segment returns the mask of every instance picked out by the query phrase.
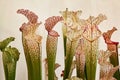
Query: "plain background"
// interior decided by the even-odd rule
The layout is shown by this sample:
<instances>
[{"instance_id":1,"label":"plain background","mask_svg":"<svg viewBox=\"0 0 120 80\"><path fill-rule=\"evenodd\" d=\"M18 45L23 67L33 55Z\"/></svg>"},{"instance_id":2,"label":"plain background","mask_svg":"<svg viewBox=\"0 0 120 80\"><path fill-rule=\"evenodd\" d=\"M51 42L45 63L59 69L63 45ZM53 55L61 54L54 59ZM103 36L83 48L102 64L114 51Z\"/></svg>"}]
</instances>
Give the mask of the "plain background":
<instances>
[{"instance_id":1,"label":"plain background","mask_svg":"<svg viewBox=\"0 0 120 80\"><path fill-rule=\"evenodd\" d=\"M20 53L20 58L17 64L16 79L17 80L27 80L27 72L26 63L24 55L23 50L21 39L21 33L19 30L20 27L23 22L27 22L27 19L23 16L19 14L16 13L17 10L22 8L24 9L28 9L32 11L38 15L39 17L39 21L42 21L42 25L40 25L38 31L37 29L37 34L39 34L43 36L42 47L42 53L43 61L46 56L46 52L45 45L46 37L47 33L44 28L44 22L48 17L55 16L60 16L59 10L60 11L64 11L67 7L69 10L75 10L73 11L82 10L82 15L79 17L82 18L87 19L90 15L92 16L96 16L100 14L101 13L106 15L108 19L99 24L99 29L103 32L107 31L109 29L113 29L111 28L115 26L118 30L117 31L113 33L112 40L115 41L119 42L120 40L120 3L119 5L120 1L118 0L0 0L0 41L8 37L12 36L16 38L15 41L9 44L18 48L21 54ZM59 80L62 80L61 76L60 78L61 70L63 70L64 57L62 56L64 55L63 50L62 34L61 27L61 23L58 23L55 28L59 33L60 34L58 46L57 55L57 62L61 64L61 67L57 69L56 73L59 78ZM4 78L4 74L2 62L2 54L0 51L0 80L5 80ZM99 49L107 50L106 49L106 45L102 37L100 37L99 45ZM96 80L98 80L99 76L99 66L98 64L96 75ZM44 66L43 64L43 76L44 75ZM75 71L74 74L72 75L75 75ZM44 76L43 79L44 80Z\"/></svg>"}]
</instances>

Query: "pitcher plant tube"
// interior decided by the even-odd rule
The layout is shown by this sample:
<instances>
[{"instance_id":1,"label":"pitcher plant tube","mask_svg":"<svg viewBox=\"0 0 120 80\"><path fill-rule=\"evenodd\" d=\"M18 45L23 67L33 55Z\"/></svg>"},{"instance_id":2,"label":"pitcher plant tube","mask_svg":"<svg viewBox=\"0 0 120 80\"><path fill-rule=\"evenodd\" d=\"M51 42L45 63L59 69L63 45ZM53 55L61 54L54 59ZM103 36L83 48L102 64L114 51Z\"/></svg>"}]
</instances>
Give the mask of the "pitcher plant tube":
<instances>
[{"instance_id":1,"label":"pitcher plant tube","mask_svg":"<svg viewBox=\"0 0 120 80\"><path fill-rule=\"evenodd\" d=\"M63 79L65 80L66 79L72 77L69 75L71 67L73 60L73 58L75 54L76 48L78 44L79 39L80 39L83 32L84 32L85 28L83 25L85 24L81 22L84 20L79 19L80 14L81 16L82 11L78 10L80 11L68 11L68 9L65 10L67 11L60 11L61 14L63 18L63 23L62 21L63 25L62 27L63 33L64 48L65 62L64 77Z\"/></svg>"},{"instance_id":2,"label":"pitcher plant tube","mask_svg":"<svg viewBox=\"0 0 120 80\"><path fill-rule=\"evenodd\" d=\"M85 43L85 53L86 59L85 57L86 61L86 69L85 67L86 75L86 80L95 80L96 72L97 61L98 47L99 37L100 37L102 32L99 30L98 25L104 20L106 20L106 16L102 14L99 14L97 17L91 16L86 20L85 21L86 25L86 29L84 33L83 32L83 36Z\"/></svg>"},{"instance_id":3,"label":"pitcher plant tube","mask_svg":"<svg viewBox=\"0 0 120 80\"><path fill-rule=\"evenodd\" d=\"M113 32L117 30L114 26L111 30L107 30L109 31L103 33L103 35L105 42L107 45L107 49L112 52L111 57L110 55L110 60L111 64L115 67L115 66L119 66L118 52L118 46L119 42L115 42L111 40L111 35L112 37ZM120 80L120 74L119 69L115 72L114 77L118 80Z\"/></svg>"},{"instance_id":4,"label":"pitcher plant tube","mask_svg":"<svg viewBox=\"0 0 120 80\"><path fill-rule=\"evenodd\" d=\"M38 27L41 23L42 22L37 22L38 16L34 13L32 11L21 9L20 9L16 12L19 14L21 14L25 16L26 18L27 16L28 21L27 23L23 23L21 27L20 26L20 30L22 33L22 40L24 51L25 56L27 65L28 75L28 80L42 80L42 76L41 63L41 42L42 38L41 36L36 34L35 32Z\"/></svg>"},{"instance_id":5,"label":"pitcher plant tube","mask_svg":"<svg viewBox=\"0 0 120 80\"><path fill-rule=\"evenodd\" d=\"M56 57L57 47L59 34L54 30L53 29L56 24L63 19L61 18L63 17L57 16L51 16L53 17L48 17L50 18L46 19L45 25L45 28L47 31L48 32L46 44L47 59L48 65L48 80L55 80L58 78L55 78L55 65Z\"/></svg>"},{"instance_id":6,"label":"pitcher plant tube","mask_svg":"<svg viewBox=\"0 0 120 80\"><path fill-rule=\"evenodd\" d=\"M14 41L15 38L14 37L10 37L8 38L7 38L4 40L0 42L0 49L2 52L2 57L4 69L5 76L5 80L15 80L16 70L17 62L19 58L20 53L19 52L17 48L9 46L8 45L10 42Z\"/></svg>"}]
</instances>

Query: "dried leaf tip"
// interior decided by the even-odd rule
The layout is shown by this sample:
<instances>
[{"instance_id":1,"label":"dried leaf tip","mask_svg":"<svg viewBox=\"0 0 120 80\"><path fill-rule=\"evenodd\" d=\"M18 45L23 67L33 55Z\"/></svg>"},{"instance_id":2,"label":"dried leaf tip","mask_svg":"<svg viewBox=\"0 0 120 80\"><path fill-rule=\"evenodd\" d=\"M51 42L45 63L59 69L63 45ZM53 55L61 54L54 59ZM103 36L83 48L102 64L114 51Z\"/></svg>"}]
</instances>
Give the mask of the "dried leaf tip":
<instances>
[{"instance_id":1,"label":"dried leaf tip","mask_svg":"<svg viewBox=\"0 0 120 80\"><path fill-rule=\"evenodd\" d=\"M34 24L37 23L38 16L34 13L33 12L26 9L27 10L23 9L20 9L16 12L19 14L24 14L22 15L26 16L30 23Z\"/></svg>"},{"instance_id":2,"label":"dried leaf tip","mask_svg":"<svg viewBox=\"0 0 120 80\"><path fill-rule=\"evenodd\" d=\"M45 24L44 24L46 29L48 32L52 30L55 25L60 21L64 19L63 18L59 16L51 16L53 17L49 17L49 18L45 20Z\"/></svg>"}]
</instances>

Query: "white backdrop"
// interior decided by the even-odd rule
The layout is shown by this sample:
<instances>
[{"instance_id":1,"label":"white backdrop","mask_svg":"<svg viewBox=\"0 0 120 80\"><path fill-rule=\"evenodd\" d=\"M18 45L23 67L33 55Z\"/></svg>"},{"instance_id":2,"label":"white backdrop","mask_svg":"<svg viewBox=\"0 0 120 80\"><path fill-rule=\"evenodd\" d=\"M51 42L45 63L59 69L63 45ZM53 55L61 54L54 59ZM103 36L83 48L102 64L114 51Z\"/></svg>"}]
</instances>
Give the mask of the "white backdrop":
<instances>
[{"instance_id":1,"label":"white backdrop","mask_svg":"<svg viewBox=\"0 0 120 80\"><path fill-rule=\"evenodd\" d=\"M99 26L100 30L103 32L107 31L107 30L112 28L114 25L118 30L113 34L112 39L112 40L120 42L120 36L119 38L120 33L120 1L118 0L0 0L0 41L10 36L12 36L16 38L15 41L9 44L18 48L21 54L20 53L20 58L17 64L16 79L17 80L27 80L27 75L26 64L21 41L21 33L19 30L19 28L23 22L25 22L28 20L23 16L21 15L16 13L17 10L22 8L24 9L28 9L36 13L39 17L39 21L42 21L43 24L41 25L40 26L37 32L39 34L43 36L42 46L42 54L43 60L46 56L45 43L47 33L46 32L44 29L44 23L45 19L54 15L60 15L59 11L63 11L67 8L70 10L82 10L82 13L81 18L88 18L91 14L92 16L96 16L100 13L104 14L107 16L107 20L103 21ZM63 69L63 59L64 61L63 54L63 49L62 44L63 44L62 40L61 29L61 23L59 23L56 25L56 29L59 33L60 34L58 46L59 47L57 51L57 62L61 64L61 66L59 69L58 67L57 76L60 77L61 69L62 71ZM0 54L0 80L5 80L4 78L4 74L2 62L1 51ZM100 41L100 49L106 50L106 45L104 42L103 38L101 36ZM97 72L97 76L96 80L98 80L99 72L98 70ZM44 65L43 67L43 76L44 74ZM63 80L60 78L59 79L59 80ZM44 80L44 76L43 79ZM99 70L99 67L98 68ZM75 76L75 73L74 74Z\"/></svg>"}]
</instances>

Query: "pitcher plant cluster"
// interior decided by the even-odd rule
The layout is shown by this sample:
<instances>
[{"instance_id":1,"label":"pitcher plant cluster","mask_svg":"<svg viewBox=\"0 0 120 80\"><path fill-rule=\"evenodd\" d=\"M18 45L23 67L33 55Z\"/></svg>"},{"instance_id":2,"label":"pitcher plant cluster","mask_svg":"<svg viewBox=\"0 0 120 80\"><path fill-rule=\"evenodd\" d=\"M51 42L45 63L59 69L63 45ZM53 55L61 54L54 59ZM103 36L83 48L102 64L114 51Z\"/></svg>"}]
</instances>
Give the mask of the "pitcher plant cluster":
<instances>
[{"instance_id":1,"label":"pitcher plant cluster","mask_svg":"<svg viewBox=\"0 0 120 80\"><path fill-rule=\"evenodd\" d=\"M56 76L56 71L59 66L60 68L60 64L56 62L57 50L59 47L57 46L59 42L59 37L61 37L57 31L55 29L57 28L54 28L58 22L62 24L63 25L58 25L60 26L62 31L63 45L64 51L63 56L64 54L64 68L62 72L61 73L61 77L63 77L63 80L95 80L97 71L97 62L99 66L100 64L100 73L99 80L120 80L119 62L118 49L119 42L115 42L111 40L111 37L114 31L118 30L114 27L106 32L102 32L99 28L99 24L108 18L104 15L100 13L97 17L91 16L87 19L81 19L80 16L83 12L81 10L75 11L69 11L67 7L65 11L60 11L61 16L52 16L46 19L44 25L45 31L47 31L46 46L45 51L46 49L46 60L45 58L43 63L42 52L42 44L43 38L42 40L43 35L36 34L36 29L37 31L38 27L43 23L38 21L38 16L34 13L33 12L26 9L20 9L16 12L23 15L28 19L28 23L23 23L21 27L20 26L20 30L22 34L22 42L27 66L28 76L28 80L42 80L43 75L42 74L42 64L44 64L45 72L45 80L59 80L57 74ZM16 69L16 65L19 58L19 51L14 47L8 46L9 43L15 39L14 37L10 37L0 42L0 50L2 51L3 67L4 65L5 80L15 80ZM99 50L99 38L102 36L107 46L107 50L106 51L102 50ZM72 76L73 70L76 70L76 76Z\"/></svg>"}]
</instances>

